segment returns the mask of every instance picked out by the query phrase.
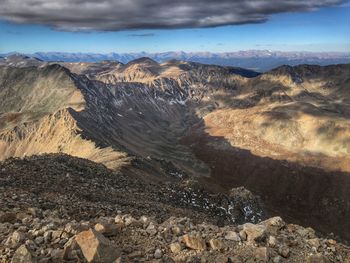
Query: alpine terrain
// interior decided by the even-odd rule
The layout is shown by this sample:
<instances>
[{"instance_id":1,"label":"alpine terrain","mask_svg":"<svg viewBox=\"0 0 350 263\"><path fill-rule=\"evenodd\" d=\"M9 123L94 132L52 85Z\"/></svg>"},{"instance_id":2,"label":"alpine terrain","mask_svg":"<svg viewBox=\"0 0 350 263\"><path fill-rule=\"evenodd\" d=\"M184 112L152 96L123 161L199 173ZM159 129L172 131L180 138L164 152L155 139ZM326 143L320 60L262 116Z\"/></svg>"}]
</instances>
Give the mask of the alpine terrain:
<instances>
[{"instance_id":1,"label":"alpine terrain","mask_svg":"<svg viewBox=\"0 0 350 263\"><path fill-rule=\"evenodd\" d=\"M145 56L125 63L112 60L93 62L49 62L33 57L15 54L0 59L0 262L350 262L350 180L350 64L281 66L263 73L237 67L209 65L179 60L170 60L160 63Z\"/></svg>"}]
</instances>

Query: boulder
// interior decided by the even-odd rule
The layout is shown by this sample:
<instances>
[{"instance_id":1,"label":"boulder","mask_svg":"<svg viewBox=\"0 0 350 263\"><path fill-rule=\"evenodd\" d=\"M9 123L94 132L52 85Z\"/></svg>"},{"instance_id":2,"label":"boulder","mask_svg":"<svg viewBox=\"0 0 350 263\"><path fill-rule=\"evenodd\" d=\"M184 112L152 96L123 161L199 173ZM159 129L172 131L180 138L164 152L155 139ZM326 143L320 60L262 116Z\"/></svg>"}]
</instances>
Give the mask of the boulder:
<instances>
[{"instance_id":1,"label":"boulder","mask_svg":"<svg viewBox=\"0 0 350 263\"><path fill-rule=\"evenodd\" d=\"M266 226L262 224L260 224L256 225L251 223L247 223L243 225L243 231L246 233L247 237L247 241L250 242L259 241L265 238L266 236Z\"/></svg>"},{"instance_id":2,"label":"boulder","mask_svg":"<svg viewBox=\"0 0 350 263\"><path fill-rule=\"evenodd\" d=\"M75 239L79 246L85 258L89 262L106 262L104 263L112 262L117 259L120 255L120 251L111 244L109 240L100 233L93 229L89 229L91 230L84 231L76 235Z\"/></svg>"},{"instance_id":3,"label":"boulder","mask_svg":"<svg viewBox=\"0 0 350 263\"><path fill-rule=\"evenodd\" d=\"M182 239L186 246L187 247L196 250L205 250L206 248L206 244L204 240L199 236L189 235L187 234L183 236Z\"/></svg>"}]
</instances>

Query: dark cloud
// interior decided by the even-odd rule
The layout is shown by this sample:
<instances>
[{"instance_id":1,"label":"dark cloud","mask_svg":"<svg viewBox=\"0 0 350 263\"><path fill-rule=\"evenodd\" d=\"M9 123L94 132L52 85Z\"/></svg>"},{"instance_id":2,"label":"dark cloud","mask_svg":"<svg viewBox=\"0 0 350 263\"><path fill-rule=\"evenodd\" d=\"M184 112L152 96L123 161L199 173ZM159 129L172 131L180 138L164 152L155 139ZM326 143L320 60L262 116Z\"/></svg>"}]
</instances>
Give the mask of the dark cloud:
<instances>
[{"instance_id":1,"label":"dark cloud","mask_svg":"<svg viewBox=\"0 0 350 263\"><path fill-rule=\"evenodd\" d=\"M270 15L283 12L300 11L312 11L321 7L337 5L345 2L341 0L245 0L238 1L230 0L0 0L0 18L19 23L31 23L48 25L58 30L77 31L112 31L132 29L160 29L183 28L194 28L253 23L260 23L266 21Z\"/></svg>"},{"instance_id":2,"label":"dark cloud","mask_svg":"<svg viewBox=\"0 0 350 263\"><path fill-rule=\"evenodd\" d=\"M144 33L142 34L130 34L127 36L132 37L152 37L156 35L153 33Z\"/></svg>"}]
</instances>

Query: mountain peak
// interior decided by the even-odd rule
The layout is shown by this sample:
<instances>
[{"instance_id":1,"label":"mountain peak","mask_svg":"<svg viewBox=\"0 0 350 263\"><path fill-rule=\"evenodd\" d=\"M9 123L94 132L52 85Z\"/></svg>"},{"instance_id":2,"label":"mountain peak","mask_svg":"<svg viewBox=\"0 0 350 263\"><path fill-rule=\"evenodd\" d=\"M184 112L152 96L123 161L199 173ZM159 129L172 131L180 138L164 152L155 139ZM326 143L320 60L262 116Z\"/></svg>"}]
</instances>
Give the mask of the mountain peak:
<instances>
[{"instance_id":1,"label":"mountain peak","mask_svg":"<svg viewBox=\"0 0 350 263\"><path fill-rule=\"evenodd\" d=\"M148 57L142 57L137 59L136 59L129 62L127 65L138 64L140 64L148 66L159 66L159 63L152 59Z\"/></svg>"}]
</instances>

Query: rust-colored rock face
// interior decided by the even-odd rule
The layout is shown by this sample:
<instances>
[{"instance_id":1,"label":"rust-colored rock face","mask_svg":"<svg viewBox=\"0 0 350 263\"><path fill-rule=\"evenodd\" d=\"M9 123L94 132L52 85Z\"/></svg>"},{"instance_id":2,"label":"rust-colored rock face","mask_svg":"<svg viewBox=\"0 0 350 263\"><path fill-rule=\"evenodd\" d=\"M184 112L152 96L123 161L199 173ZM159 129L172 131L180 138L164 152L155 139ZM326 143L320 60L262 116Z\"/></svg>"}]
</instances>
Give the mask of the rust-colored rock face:
<instances>
[{"instance_id":1,"label":"rust-colored rock face","mask_svg":"<svg viewBox=\"0 0 350 263\"><path fill-rule=\"evenodd\" d=\"M75 238L83 253L85 258L89 262L103 262L110 263L117 259L120 253L117 248L112 246L109 240L105 238L102 234L92 229L85 231L78 234Z\"/></svg>"}]
</instances>

